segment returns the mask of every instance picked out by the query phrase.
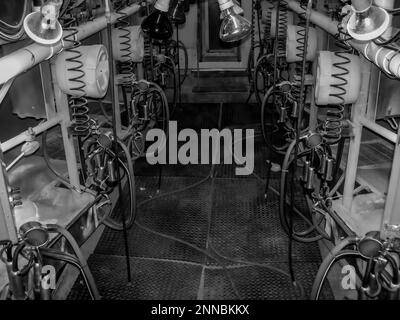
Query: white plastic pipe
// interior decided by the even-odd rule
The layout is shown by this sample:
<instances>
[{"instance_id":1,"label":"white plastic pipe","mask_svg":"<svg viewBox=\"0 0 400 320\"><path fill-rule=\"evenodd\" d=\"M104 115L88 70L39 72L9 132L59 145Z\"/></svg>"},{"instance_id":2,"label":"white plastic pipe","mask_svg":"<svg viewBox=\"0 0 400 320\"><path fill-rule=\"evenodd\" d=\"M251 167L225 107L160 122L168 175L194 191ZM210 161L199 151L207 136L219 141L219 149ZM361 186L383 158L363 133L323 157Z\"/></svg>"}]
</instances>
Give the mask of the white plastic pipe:
<instances>
[{"instance_id":1,"label":"white plastic pipe","mask_svg":"<svg viewBox=\"0 0 400 320\"><path fill-rule=\"evenodd\" d=\"M0 58L0 86L11 79L28 70L34 66L52 57L57 54L63 49L69 48L72 44L71 42L61 42L56 45L51 47L44 46L34 43L18 50L4 57ZM100 31L106 27L106 17L102 16L77 27L78 31L76 36L77 40L81 40L90 36ZM129 16L135 13L140 9L140 5L134 4L121 11ZM111 21L114 25L120 15L113 13L111 16ZM71 32L67 31L64 31L63 38Z\"/></svg>"},{"instance_id":2,"label":"white plastic pipe","mask_svg":"<svg viewBox=\"0 0 400 320\"><path fill-rule=\"evenodd\" d=\"M377 45L373 42L362 42L354 40L351 40L347 42L369 60L374 63L382 69L396 77L400 78L400 53L396 51L384 48L384 47ZM334 20L327 16L314 10L312 10L310 18L311 22L332 35L335 35L339 33L338 27L339 23L338 21ZM298 14L304 14L304 9L300 7L299 1L294 0L287 0L288 6L290 9Z\"/></svg>"}]
</instances>

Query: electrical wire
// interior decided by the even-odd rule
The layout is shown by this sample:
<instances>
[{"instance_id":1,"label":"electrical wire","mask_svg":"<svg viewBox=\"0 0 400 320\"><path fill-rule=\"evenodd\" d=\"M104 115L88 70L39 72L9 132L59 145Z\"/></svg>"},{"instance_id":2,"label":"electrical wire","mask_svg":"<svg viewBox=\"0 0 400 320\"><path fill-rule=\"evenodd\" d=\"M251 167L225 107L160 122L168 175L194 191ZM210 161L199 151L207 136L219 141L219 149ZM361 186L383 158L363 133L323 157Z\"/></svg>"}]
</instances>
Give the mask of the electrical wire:
<instances>
[{"instance_id":1,"label":"electrical wire","mask_svg":"<svg viewBox=\"0 0 400 320\"><path fill-rule=\"evenodd\" d=\"M330 251L321 264L317 274L314 281L310 297L311 300L318 300L323 284L328 273L331 267L336 261L344 256L355 255L360 256L359 251L349 250L345 250L346 247L357 244L358 238L354 237L350 237L343 240Z\"/></svg>"}]
</instances>

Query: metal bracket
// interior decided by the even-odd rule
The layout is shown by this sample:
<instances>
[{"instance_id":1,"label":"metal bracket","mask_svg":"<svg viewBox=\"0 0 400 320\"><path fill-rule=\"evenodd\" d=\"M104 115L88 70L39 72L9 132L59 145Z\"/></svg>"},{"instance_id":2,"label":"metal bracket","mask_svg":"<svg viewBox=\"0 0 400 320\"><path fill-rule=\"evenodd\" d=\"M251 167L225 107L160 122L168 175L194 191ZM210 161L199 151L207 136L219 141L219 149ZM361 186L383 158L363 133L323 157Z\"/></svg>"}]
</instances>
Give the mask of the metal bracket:
<instances>
[{"instance_id":1,"label":"metal bracket","mask_svg":"<svg viewBox=\"0 0 400 320\"><path fill-rule=\"evenodd\" d=\"M400 240L400 225L391 225L387 223L384 224L384 229L386 237L389 238L393 239L394 238L399 238Z\"/></svg>"}]
</instances>

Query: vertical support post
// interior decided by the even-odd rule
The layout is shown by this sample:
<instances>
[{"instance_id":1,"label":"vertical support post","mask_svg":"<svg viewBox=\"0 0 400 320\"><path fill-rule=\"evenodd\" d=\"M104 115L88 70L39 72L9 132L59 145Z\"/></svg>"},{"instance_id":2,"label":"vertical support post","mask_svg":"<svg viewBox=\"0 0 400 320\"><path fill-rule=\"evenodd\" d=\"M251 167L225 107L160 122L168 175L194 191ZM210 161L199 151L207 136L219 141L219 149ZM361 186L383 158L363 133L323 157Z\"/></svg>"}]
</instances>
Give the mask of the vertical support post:
<instances>
[{"instance_id":1,"label":"vertical support post","mask_svg":"<svg viewBox=\"0 0 400 320\"><path fill-rule=\"evenodd\" d=\"M116 121L116 129L118 136L118 137L122 137L123 133L122 132L121 118L120 99L118 82L116 81L115 80L113 84L110 80L109 85L109 89L108 93L110 93L112 89L111 86L114 86L114 93L115 91L114 101L112 101L112 104L114 104L117 116ZM103 43L106 48L109 48L109 43L110 39L107 35L107 30L102 30L102 35L101 33ZM113 65L114 74L112 77L110 74L110 79L117 79L115 58L114 60L113 58L113 54L112 52L108 52L109 58L112 61ZM112 71L110 68L110 72Z\"/></svg>"},{"instance_id":2,"label":"vertical support post","mask_svg":"<svg viewBox=\"0 0 400 320\"><path fill-rule=\"evenodd\" d=\"M398 132L398 139L395 145L395 150L392 165L392 169L389 184L388 191L382 224L381 229L383 236L385 233L385 225L400 225L400 210L399 212L400 200L400 146L399 144L400 140L400 129Z\"/></svg>"},{"instance_id":3,"label":"vertical support post","mask_svg":"<svg viewBox=\"0 0 400 320\"><path fill-rule=\"evenodd\" d=\"M2 152L0 147L0 240L9 240L13 243L17 243L18 239L13 212L10 202L9 197L9 185Z\"/></svg>"},{"instance_id":4,"label":"vertical support post","mask_svg":"<svg viewBox=\"0 0 400 320\"><path fill-rule=\"evenodd\" d=\"M313 86L311 92L310 114L309 117L309 127L311 131L316 131L316 130L318 126L318 107L316 106L315 99L315 86Z\"/></svg>"},{"instance_id":5,"label":"vertical support post","mask_svg":"<svg viewBox=\"0 0 400 320\"><path fill-rule=\"evenodd\" d=\"M51 66L52 75L53 81L53 85L54 95L56 103L57 109L57 113L62 116L62 121L60 123L66 159L70 184L76 188L79 192L81 190L77 160L74 144L74 139L69 129L70 123L71 121L67 95L62 92L58 85L54 72L55 68Z\"/></svg>"},{"instance_id":6,"label":"vertical support post","mask_svg":"<svg viewBox=\"0 0 400 320\"><path fill-rule=\"evenodd\" d=\"M370 83L371 69L371 63L364 58L361 58L362 77L362 81L359 99L353 106L352 120L353 128L353 135L350 139L350 144L346 172L343 199L343 205L346 211L350 213L352 209L353 199L353 194L356 180L359 156L360 154L361 143L363 126L360 119L364 118L367 111L368 101L368 92Z\"/></svg>"},{"instance_id":7,"label":"vertical support post","mask_svg":"<svg viewBox=\"0 0 400 320\"><path fill-rule=\"evenodd\" d=\"M43 62L39 64L40 73L42 85L43 94L45 103L45 107L46 115L47 119L51 119L55 117L56 115L55 99L54 94L52 83L51 71L50 62L46 60L46 61Z\"/></svg>"}]
</instances>

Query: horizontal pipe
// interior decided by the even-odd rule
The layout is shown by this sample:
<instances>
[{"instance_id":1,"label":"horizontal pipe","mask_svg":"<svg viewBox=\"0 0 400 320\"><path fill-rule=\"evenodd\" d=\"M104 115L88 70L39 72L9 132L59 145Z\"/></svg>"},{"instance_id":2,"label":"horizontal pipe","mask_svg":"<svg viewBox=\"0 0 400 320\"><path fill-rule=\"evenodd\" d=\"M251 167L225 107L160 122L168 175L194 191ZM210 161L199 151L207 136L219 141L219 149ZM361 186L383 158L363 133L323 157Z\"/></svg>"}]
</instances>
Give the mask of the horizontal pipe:
<instances>
[{"instance_id":1,"label":"horizontal pipe","mask_svg":"<svg viewBox=\"0 0 400 320\"><path fill-rule=\"evenodd\" d=\"M365 118L362 118L360 122L365 127L369 129L378 135L385 138L386 139L393 143L397 143L398 139L397 134L379 125L373 121L370 120Z\"/></svg>"},{"instance_id":2,"label":"horizontal pipe","mask_svg":"<svg viewBox=\"0 0 400 320\"><path fill-rule=\"evenodd\" d=\"M21 144L31 140L33 136L31 135L36 136L42 133L47 130L48 130L57 125L60 124L63 118L60 114L59 116L53 118L25 131L1 144L1 149L3 153L4 153L8 151Z\"/></svg>"},{"instance_id":3,"label":"horizontal pipe","mask_svg":"<svg viewBox=\"0 0 400 320\"><path fill-rule=\"evenodd\" d=\"M400 78L400 56L399 52L379 46L373 42L363 42L354 40L350 40L346 42L363 55L369 60L388 73L396 77ZM331 35L336 35L339 33L338 26L340 22L332 19L325 15L314 10L311 11L310 21ZM286 0L290 9L298 14L304 14L304 10L300 5L298 1L292 0Z\"/></svg>"},{"instance_id":4,"label":"horizontal pipe","mask_svg":"<svg viewBox=\"0 0 400 320\"><path fill-rule=\"evenodd\" d=\"M36 43L29 45L1 58L0 59L0 86L9 80L28 70L34 66L44 61L61 52L61 50L69 48L73 44L70 42L62 42L61 42L52 47L40 45ZM78 32L76 36L77 40L82 40L100 31L105 28L107 24L106 17L102 16L77 27ZM122 10L123 13L129 16L135 13L140 9L140 5L134 4ZM111 16L111 21L113 24L117 22L117 18L122 16L119 14L113 13ZM64 31L63 37L64 37L71 33L70 31Z\"/></svg>"}]
</instances>

